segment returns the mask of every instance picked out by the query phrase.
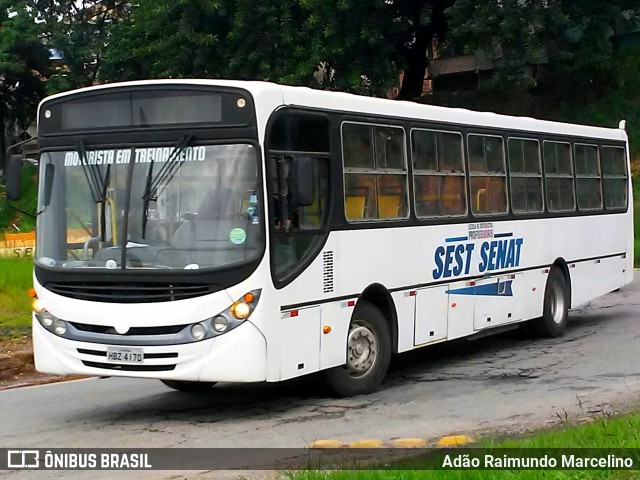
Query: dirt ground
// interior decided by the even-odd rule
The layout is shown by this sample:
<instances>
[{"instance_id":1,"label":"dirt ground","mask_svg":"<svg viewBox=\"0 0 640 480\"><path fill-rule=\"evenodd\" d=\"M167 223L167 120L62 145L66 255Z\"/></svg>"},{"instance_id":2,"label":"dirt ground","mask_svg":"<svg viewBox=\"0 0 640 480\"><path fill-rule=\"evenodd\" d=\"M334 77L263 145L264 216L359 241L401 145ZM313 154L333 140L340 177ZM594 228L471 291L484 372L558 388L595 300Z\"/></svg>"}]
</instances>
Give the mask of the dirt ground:
<instances>
[{"instance_id":1,"label":"dirt ground","mask_svg":"<svg viewBox=\"0 0 640 480\"><path fill-rule=\"evenodd\" d=\"M83 377L75 375L67 376L55 376L37 372L35 371L33 354L31 340L30 336L25 336L21 338L7 342L0 342L0 390L29 385L44 384L81 378Z\"/></svg>"}]
</instances>

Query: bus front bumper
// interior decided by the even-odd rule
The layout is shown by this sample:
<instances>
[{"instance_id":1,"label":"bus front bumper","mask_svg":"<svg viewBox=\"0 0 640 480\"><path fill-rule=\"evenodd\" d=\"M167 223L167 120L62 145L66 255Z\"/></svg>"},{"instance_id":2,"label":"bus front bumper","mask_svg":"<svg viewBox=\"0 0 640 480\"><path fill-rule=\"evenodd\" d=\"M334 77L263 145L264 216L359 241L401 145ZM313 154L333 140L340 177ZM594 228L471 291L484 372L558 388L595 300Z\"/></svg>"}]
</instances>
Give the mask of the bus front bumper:
<instances>
[{"instance_id":1,"label":"bus front bumper","mask_svg":"<svg viewBox=\"0 0 640 480\"><path fill-rule=\"evenodd\" d=\"M142 363L133 364L120 363L106 360L108 347L120 348L122 346L74 341L59 337L48 331L34 318L33 323L33 344L36 370L56 375L77 374L93 376L118 376L212 382L257 382L266 380L266 342L262 334L252 323L248 322L223 335L198 342L176 345L131 347L143 353L144 357Z\"/></svg>"}]
</instances>

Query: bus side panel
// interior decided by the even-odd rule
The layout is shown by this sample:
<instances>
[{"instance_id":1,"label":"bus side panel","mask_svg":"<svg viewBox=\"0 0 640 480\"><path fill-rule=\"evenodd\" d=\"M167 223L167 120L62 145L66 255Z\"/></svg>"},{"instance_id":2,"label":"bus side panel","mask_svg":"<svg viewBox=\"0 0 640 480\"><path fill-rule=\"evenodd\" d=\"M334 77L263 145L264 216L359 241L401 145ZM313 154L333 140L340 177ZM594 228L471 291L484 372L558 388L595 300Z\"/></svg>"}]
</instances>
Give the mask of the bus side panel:
<instances>
[{"instance_id":1,"label":"bus side panel","mask_svg":"<svg viewBox=\"0 0 640 480\"><path fill-rule=\"evenodd\" d=\"M354 309L353 307L348 307L348 302L335 301L322 305L322 327L327 326L331 328L330 332L321 334L320 353L320 369L324 369L342 365L346 362L346 341L350 322Z\"/></svg>"},{"instance_id":2,"label":"bus side panel","mask_svg":"<svg viewBox=\"0 0 640 480\"><path fill-rule=\"evenodd\" d=\"M418 346L445 339L447 338L448 322L448 285L442 285L442 286L420 289L416 291L416 299L414 345Z\"/></svg>"},{"instance_id":3,"label":"bus side panel","mask_svg":"<svg viewBox=\"0 0 640 480\"><path fill-rule=\"evenodd\" d=\"M348 277L340 267L338 242L335 233L332 233L312 263L289 284L274 292L279 310L286 308L281 314L281 319L276 322L264 322L268 332L269 344L273 346L268 353L272 365L275 361L279 366L276 378L269 376L268 381L283 380L344 364L346 360L346 342L349 326L355 303L350 305L347 299L330 300L340 295L340 287ZM333 255L333 267L330 271L324 266L323 258L325 253ZM311 301L316 305L296 307ZM324 327L330 327L330 331L324 333ZM358 300L355 291L352 300ZM295 316L290 315L295 311Z\"/></svg>"},{"instance_id":4,"label":"bus side panel","mask_svg":"<svg viewBox=\"0 0 640 480\"><path fill-rule=\"evenodd\" d=\"M398 322L398 332L397 351L401 352L414 349L414 317L419 315L419 308L416 303L416 296L410 294L410 290L400 291L392 293L392 298L395 305Z\"/></svg>"},{"instance_id":5,"label":"bus side panel","mask_svg":"<svg viewBox=\"0 0 640 480\"><path fill-rule=\"evenodd\" d=\"M292 312L283 312L279 327L287 336L290 340L286 348L281 350L281 361L280 380L285 380L309 373L318 371L320 364L320 326L322 306L296 309L297 315L292 316Z\"/></svg>"},{"instance_id":6,"label":"bus side panel","mask_svg":"<svg viewBox=\"0 0 640 480\"><path fill-rule=\"evenodd\" d=\"M579 262L570 265L570 272L572 287L572 296L571 307L575 308L599 296L603 295L612 291L626 283L626 260L620 256ZM598 282L593 280L598 278Z\"/></svg>"},{"instance_id":7,"label":"bus side panel","mask_svg":"<svg viewBox=\"0 0 640 480\"><path fill-rule=\"evenodd\" d=\"M513 284L514 306L514 317L519 321L525 321L542 316L543 310L544 289L546 284L547 274L545 274L544 269L535 269L517 274Z\"/></svg>"},{"instance_id":8,"label":"bus side panel","mask_svg":"<svg viewBox=\"0 0 640 480\"><path fill-rule=\"evenodd\" d=\"M467 336L473 334L474 319L475 295L464 295L452 294L451 291L470 287L470 282L458 282L449 284L448 307L448 318L447 339L450 340Z\"/></svg>"}]
</instances>

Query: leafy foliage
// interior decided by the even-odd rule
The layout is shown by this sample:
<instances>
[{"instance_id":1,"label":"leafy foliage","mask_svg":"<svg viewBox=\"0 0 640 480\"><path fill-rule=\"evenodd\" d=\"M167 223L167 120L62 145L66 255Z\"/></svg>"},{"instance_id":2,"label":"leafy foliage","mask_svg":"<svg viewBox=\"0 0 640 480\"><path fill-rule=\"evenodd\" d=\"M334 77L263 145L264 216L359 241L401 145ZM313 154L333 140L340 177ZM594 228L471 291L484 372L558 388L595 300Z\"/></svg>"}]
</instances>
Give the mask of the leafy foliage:
<instances>
[{"instance_id":1,"label":"leafy foliage","mask_svg":"<svg viewBox=\"0 0 640 480\"><path fill-rule=\"evenodd\" d=\"M23 128L27 128L37 104L44 93L43 79L47 76L49 66L47 49L41 41L39 28L35 21L35 13L26 0L0 0L0 121L6 122L10 125L16 123Z\"/></svg>"},{"instance_id":2,"label":"leafy foliage","mask_svg":"<svg viewBox=\"0 0 640 480\"><path fill-rule=\"evenodd\" d=\"M113 29L102 76L106 80L122 80L153 77L193 77L253 79L365 92L380 92L388 85L396 70L391 61L393 46L389 41L391 25L385 3L378 0L358 3L341 0L286 2L278 0L267 0L256 3L251 0L200 0L184 1L162 0L141 0L132 11L128 21Z\"/></svg>"},{"instance_id":3,"label":"leafy foliage","mask_svg":"<svg viewBox=\"0 0 640 480\"><path fill-rule=\"evenodd\" d=\"M570 85L568 91L589 85L572 80L579 79L588 82L606 83L614 52L614 35L639 26L640 5L631 0L457 0L447 11L451 27L450 35L454 42L459 43L468 54L481 49L499 66L498 77L500 83L526 87L536 86L536 76L525 74L526 64L546 63L547 56L550 61L549 73L563 84Z\"/></svg>"},{"instance_id":4,"label":"leafy foliage","mask_svg":"<svg viewBox=\"0 0 640 480\"><path fill-rule=\"evenodd\" d=\"M78 1L32 0L34 10L39 14L37 18L42 31L43 42L53 51L61 56L61 64L47 80L48 93L95 84L101 64L103 51L108 43L108 29L127 15L129 10L129 2L124 0L84 0Z\"/></svg>"}]
</instances>

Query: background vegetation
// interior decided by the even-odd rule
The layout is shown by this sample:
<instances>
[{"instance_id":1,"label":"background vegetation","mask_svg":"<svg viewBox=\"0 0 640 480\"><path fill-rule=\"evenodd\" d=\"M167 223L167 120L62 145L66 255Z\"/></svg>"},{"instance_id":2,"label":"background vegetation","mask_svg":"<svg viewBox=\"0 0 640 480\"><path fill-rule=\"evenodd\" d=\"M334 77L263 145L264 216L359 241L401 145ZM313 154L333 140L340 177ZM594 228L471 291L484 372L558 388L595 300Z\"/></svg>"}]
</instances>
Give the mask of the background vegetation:
<instances>
[{"instance_id":1,"label":"background vegetation","mask_svg":"<svg viewBox=\"0 0 640 480\"><path fill-rule=\"evenodd\" d=\"M29 291L32 286L32 273L33 265L31 259L23 259L17 260L0 258L0 339L13 338L30 332L31 311Z\"/></svg>"},{"instance_id":2,"label":"background vegetation","mask_svg":"<svg viewBox=\"0 0 640 480\"><path fill-rule=\"evenodd\" d=\"M6 145L28 137L26 130L33 122L38 102L47 94L102 82L163 77L229 78L263 80L386 97L389 87L399 85L399 76L404 75L398 98L430 103L611 127L626 118L636 174L640 169L640 34L640 5L637 0L260 0L84 0L69 2L57 0L0 0L0 120L7 130L0 129L0 176L4 168ZM429 58L481 52L497 66L491 77L469 91L437 84L433 94L420 97ZM28 268L0 263L1 317L13 318L21 300L10 300L22 287ZM0 232L33 229L33 219L8 208L0 185ZM35 213L35 169L25 175L21 208ZM636 260L640 259L640 214L636 200ZM636 38L636 48L627 39ZM637 175L633 184L640 187Z\"/></svg>"},{"instance_id":3,"label":"background vegetation","mask_svg":"<svg viewBox=\"0 0 640 480\"><path fill-rule=\"evenodd\" d=\"M85 0L66 2L55 0L0 0L0 114L8 124L28 125L43 94L101 82L144 78L173 77L229 78L265 80L384 96L388 87L397 84L400 71L405 73L399 97L409 99L419 98L429 57L482 51L500 67L496 74L503 91L513 98L523 91L570 93L569 99L579 97L582 103L617 85L616 55L622 48L624 35L639 31L640 9L637 0L264 0L137 0Z\"/></svg>"}]
</instances>

